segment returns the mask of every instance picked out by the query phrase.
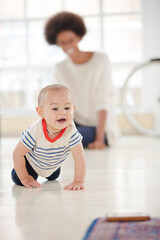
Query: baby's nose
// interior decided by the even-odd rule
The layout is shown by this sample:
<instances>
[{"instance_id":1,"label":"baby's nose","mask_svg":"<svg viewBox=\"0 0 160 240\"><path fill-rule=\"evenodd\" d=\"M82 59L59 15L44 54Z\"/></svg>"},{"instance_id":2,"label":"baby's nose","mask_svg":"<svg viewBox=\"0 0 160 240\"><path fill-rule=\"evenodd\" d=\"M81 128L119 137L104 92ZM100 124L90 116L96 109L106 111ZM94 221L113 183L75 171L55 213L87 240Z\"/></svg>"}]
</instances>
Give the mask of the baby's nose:
<instances>
[{"instance_id":1,"label":"baby's nose","mask_svg":"<svg viewBox=\"0 0 160 240\"><path fill-rule=\"evenodd\" d=\"M65 109L62 109L60 112L60 114L65 114Z\"/></svg>"}]
</instances>

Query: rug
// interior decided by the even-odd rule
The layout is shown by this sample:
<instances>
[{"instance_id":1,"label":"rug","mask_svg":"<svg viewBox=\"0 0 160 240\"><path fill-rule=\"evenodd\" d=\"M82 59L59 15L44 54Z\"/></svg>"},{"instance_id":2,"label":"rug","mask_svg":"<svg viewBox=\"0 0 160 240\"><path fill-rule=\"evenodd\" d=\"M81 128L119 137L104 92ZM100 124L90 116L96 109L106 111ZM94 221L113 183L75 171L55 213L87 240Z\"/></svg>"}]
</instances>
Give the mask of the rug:
<instances>
[{"instance_id":1,"label":"rug","mask_svg":"<svg viewBox=\"0 0 160 240\"><path fill-rule=\"evenodd\" d=\"M148 221L136 222L108 222L103 218L97 218L91 223L83 240L160 240L160 218L152 218Z\"/></svg>"}]
</instances>

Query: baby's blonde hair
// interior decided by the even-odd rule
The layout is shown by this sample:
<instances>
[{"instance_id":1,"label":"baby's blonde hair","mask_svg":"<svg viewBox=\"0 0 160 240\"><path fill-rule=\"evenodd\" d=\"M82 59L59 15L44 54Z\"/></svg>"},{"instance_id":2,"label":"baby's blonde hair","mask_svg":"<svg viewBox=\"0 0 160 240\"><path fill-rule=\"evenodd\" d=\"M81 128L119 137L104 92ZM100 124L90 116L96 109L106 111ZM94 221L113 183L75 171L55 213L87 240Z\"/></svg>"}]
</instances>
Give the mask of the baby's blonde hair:
<instances>
[{"instance_id":1,"label":"baby's blonde hair","mask_svg":"<svg viewBox=\"0 0 160 240\"><path fill-rule=\"evenodd\" d=\"M41 90L38 96L38 106L41 106L44 100L45 96L48 91L53 91L51 90L56 91L62 90L67 91L71 94L72 97L72 94L70 90L66 86L59 84L52 84L50 85L49 85L45 87L42 89Z\"/></svg>"}]
</instances>

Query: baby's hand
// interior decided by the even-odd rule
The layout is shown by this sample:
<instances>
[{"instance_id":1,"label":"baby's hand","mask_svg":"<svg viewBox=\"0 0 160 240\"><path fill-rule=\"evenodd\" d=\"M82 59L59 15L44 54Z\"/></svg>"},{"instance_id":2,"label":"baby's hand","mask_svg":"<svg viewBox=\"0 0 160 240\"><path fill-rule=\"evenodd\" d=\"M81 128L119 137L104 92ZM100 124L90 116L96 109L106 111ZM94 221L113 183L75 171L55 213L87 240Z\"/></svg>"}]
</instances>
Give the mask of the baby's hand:
<instances>
[{"instance_id":1,"label":"baby's hand","mask_svg":"<svg viewBox=\"0 0 160 240\"><path fill-rule=\"evenodd\" d=\"M75 181L71 183L70 184L65 186L63 189L66 190L70 191L71 190L75 191L84 190L84 187L83 183L78 181Z\"/></svg>"},{"instance_id":2,"label":"baby's hand","mask_svg":"<svg viewBox=\"0 0 160 240\"><path fill-rule=\"evenodd\" d=\"M26 187L31 189L32 187L37 188L41 188L41 185L30 175L28 175L28 176L21 180L21 183Z\"/></svg>"}]
</instances>

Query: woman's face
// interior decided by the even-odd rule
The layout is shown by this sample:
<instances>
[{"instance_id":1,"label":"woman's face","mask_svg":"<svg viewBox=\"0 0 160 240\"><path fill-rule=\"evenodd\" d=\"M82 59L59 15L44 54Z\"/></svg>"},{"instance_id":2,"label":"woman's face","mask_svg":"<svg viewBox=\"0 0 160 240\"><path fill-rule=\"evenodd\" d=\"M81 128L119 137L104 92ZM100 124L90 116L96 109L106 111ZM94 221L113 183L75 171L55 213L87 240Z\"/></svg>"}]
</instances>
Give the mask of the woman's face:
<instances>
[{"instance_id":1,"label":"woman's face","mask_svg":"<svg viewBox=\"0 0 160 240\"><path fill-rule=\"evenodd\" d=\"M78 48L78 44L81 39L82 38L73 32L69 30L65 30L67 31L64 31L58 34L57 39L57 45L62 48L63 51L69 55L71 55L75 53Z\"/></svg>"}]
</instances>

